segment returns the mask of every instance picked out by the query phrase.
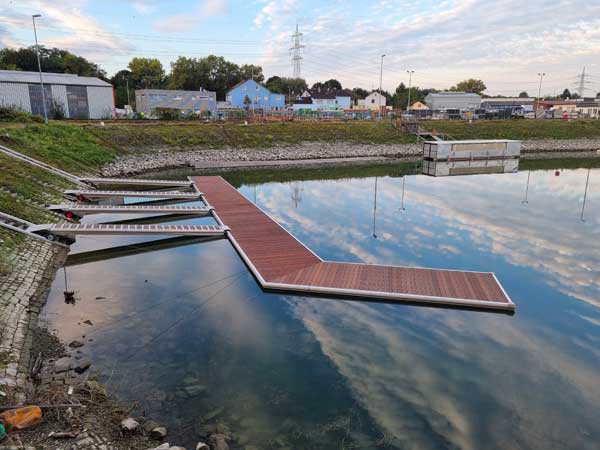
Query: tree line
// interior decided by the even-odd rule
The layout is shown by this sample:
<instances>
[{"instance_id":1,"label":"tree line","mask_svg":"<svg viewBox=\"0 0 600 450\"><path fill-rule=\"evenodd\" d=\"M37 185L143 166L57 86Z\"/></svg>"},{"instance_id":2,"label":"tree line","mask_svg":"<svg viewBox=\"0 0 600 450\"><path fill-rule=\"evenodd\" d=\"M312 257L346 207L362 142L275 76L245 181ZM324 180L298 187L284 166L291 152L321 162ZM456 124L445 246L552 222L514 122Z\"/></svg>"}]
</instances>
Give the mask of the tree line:
<instances>
[{"instance_id":1,"label":"tree line","mask_svg":"<svg viewBox=\"0 0 600 450\"><path fill-rule=\"evenodd\" d=\"M111 77L96 64L82 57L61 49L40 47L40 58L43 71L58 73L67 73L100 78L111 83L115 88L117 107L123 107L128 101L128 88L131 103L133 103L133 90L138 89L150 89L155 88L189 90L197 90L201 88L216 92L218 100L224 100L226 92L233 86L242 80L251 79L263 84L272 92L294 97L302 94L309 87L304 79L273 76L266 80L261 66L250 64L239 65L220 56L212 55L198 58L180 57L170 64L170 72L166 71L161 62L155 58L134 57L128 64L127 68L119 71ZM35 47L31 47L15 49L5 48L0 51L0 70L38 71ZM381 93L387 98L387 104L400 109L406 109L410 97L410 103L423 100L429 93L438 92L436 89L411 86L410 91L404 83L400 83L392 93L382 89ZM453 85L449 90L481 94L488 88L482 80L472 78ZM342 85L336 78L314 83L310 88L322 92L333 92L342 90ZM351 90L353 101L365 97L371 93L362 87L356 87ZM566 88L560 98L577 98L577 94L572 94ZM521 92L518 97L528 97L527 92Z\"/></svg>"}]
</instances>

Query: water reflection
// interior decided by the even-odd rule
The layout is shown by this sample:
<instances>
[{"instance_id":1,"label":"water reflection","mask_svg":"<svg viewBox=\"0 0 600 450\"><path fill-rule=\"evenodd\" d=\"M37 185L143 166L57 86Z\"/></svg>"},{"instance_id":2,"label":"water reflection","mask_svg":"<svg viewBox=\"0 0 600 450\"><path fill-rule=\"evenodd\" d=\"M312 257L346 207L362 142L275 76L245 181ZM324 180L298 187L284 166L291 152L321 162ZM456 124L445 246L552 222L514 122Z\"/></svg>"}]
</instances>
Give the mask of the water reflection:
<instances>
[{"instance_id":1,"label":"water reflection","mask_svg":"<svg viewBox=\"0 0 600 450\"><path fill-rule=\"evenodd\" d=\"M565 170L556 178L552 170L529 173L446 178L417 176L356 178L242 185L241 192L253 199L324 259L495 271L519 308L513 318L483 313L264 294L226 240L170 247L146 238L102 237L101 241L80 239L74 252L131 245L139 247L114 259L100 259L68 268L68 288L76 291L77 305L63 304L64 280L57 276L46 313L49 321L66 340L84 337L96 369L122 396L139 401L147 412L167 422L175 440L192 447L196 436L217 423L236 432L238 448L430 448L534 448L547 449L594 448L600 437L597 419L600 409L600 311L600 239L600 170ZM523 205L523 187L528 185L528 203ZM404 213L398 206L406 190ZM585 197L585 222L579 221ZM154 252L143 251L146 245L158 247Z\"/></svg>"}]
</instances>

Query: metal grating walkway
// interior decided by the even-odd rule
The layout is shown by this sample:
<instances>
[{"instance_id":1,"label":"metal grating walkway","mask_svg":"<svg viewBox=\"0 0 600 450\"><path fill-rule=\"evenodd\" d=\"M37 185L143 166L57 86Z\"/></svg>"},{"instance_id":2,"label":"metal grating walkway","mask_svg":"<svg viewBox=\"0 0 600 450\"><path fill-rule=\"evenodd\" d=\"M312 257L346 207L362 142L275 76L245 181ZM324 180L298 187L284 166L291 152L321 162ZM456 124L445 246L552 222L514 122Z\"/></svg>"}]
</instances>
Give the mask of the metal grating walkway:
<instances>
[{"instance_id":1,"label":"metal grating walkway","mask_svg":"<svg viewBox=\"0 0 600 450\"><path fill-rule=\"evenodd\" d=\"M58 224L49 226L37 226L47 234L75 236L76 235L138 235L169 235L192 236L224 236L228 228L217 225L138 225L116 224Z\"/></svg>"},{"instance_id":2,"label":"metal grating walkway","mask_svg":"<svg viewBox=\"0 0 600 450\"><path fill-rule=\"evenodd\" d=\"M192 185L191 181L171 180L142 179L128 178L111 178L89 177L84 177L79 179L86 183L94 185L121 185L142 186L165 187L191 187Z\"/></svg>"},{"instance_id":3,"label":"metal grating walkway","mask_svg":"<svg viewBox=\"0 0 600 450\"><path fill-rule=\"evenodd\" d=\"M205 200L216 208L213 214L219 222L229 227L228 237L264 289L289 291L306 294L340 295L394 301L404 301L466 307L513 311L515 306L503 289L493 273L460 271L407 267L328 262L321 259L229 184L221 176L192 177L196 188L203 191Z\"/></svg>"},{"instance_id":4,"label":"metal grating walkway","mask_svg":"<svg viewBox=\"0 0 600 450\"><path fill-rule=\"evenodd\" d=\"M211 207L185 205L138 205L134 204L128 205L105 205L85 204L72 202L64 204L50 205L47 209L54 211L65 213L70 212L77 216L81 216L93 214L109 213L126 214L167 214L190 215L205 215L210 214Z\"/></svg>"},{"instance_id":5,"label":"metal grating walkway","mask_svg":"<svg viewBox=\"0 0 600 450\"><path fill-rule=\"evenodd\" d=\"M200 198L201 193L191 192L169 191L139 191L87 190L64 190L64 196L71 199L84 200L92 200L106 198L119 198L130 197L171 199L183 199L196 200Z\"/></svg>"}]
</instances>

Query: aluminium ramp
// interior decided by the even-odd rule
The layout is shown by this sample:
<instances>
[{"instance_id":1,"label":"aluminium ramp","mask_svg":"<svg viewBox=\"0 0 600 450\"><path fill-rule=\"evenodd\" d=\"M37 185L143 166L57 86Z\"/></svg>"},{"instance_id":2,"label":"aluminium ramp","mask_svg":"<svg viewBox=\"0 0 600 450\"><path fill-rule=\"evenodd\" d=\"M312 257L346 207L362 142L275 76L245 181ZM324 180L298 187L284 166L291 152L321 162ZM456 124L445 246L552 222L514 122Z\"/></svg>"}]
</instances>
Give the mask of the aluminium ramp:
<instances>
[{"instance_id":1,"label":"aluminium ramp","mask_svg":"<svg viewBox=\"0 0 600 450\"><path fill-rule=\"evenodd\" d=\"M126 205L102 205L71 202L67 203L47 206L47 209L61 213L67 216L70 212L70 219L74 216L81 217L93 214L154 214L197 215L207 215L211 213L212 207L186 205L140 205L136 204Z\"/></svg>"},{"instance_id":2,"label":"aluminium ramp","mask_svg":"<svg viewBox=\"0 0 600 450\"><path fill-rule=\"evenodd\" d=\"M188 180L167 180L147 179L125 178L113 178L91 177L82 177L80 180L93 186L106 185L118 185L158 187L179 187L183 188L192 186L192 182Z\"/></svg>"},{"instance_id":3,"label":"aluminium ramp","mask_svg":"<svg viewBox=\"0 0 600 450\"><path fill-rule=\"evenodd\" d=\"M183 199L192 201L197 200L201 197L201 193L193 192L169 191L127 191L105 190L80 190L75 189L71 190L65 190L64 195L67 199L82 201L94 201L102 199L131 197L142 198L171 199Z\"/></svg>"}]
</instances>

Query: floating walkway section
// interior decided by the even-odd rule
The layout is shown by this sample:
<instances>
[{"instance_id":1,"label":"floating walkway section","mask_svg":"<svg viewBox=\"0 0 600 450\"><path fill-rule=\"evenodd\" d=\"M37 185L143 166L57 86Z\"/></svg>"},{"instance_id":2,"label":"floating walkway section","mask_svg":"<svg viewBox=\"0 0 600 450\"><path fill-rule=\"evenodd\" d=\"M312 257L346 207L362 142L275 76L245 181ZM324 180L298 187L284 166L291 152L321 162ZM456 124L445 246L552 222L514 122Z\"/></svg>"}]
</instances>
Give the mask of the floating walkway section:
<instances>
[{"instance_id":1,"label":"floating walkway section","mask_svg":"<svg viewBox=\"0 0 600 450\"><path fill-rule=\"evenodd\" d=\"M169 191L123 191L101 190L78 190L64 190L64 196L68 199L80 201L97 201L102 199L113 198L135 197L140 198L173 199L180 199L193 201L201 198L201 193L193 192Z\"/></svg>"},{"instance_id":2,"label":"floating walkway section","mask_svg":"<svg viewBox=\"0 0 600 450\"><path fill-rule=\"evenodd\" d=\"M512 311L515 306L499 283L494 274L489 272L474 272L333 262L324 261L283 228L269 216L247 199L220 176L191 177L197 189L204 192L203 199L215 209L212 214L220 225L228 227L227 236L264 289L295 292L301 294L313 294L348 296L391 301L425 303L449 306L454 306Z\"/></svg>"},{"instance_id":3,"label":"floating walkway section","mask_svg":"<svg viewBox=\"0 0 600 450\"><path fill-rule=\"evenodd\" d=\"M46 208L50 210L61 213L68 218L75 218L82 217L86 215L97 214L152 214L193 215L198 216L210 214L212 208L203 206L177 205L163 205L159 206L153 205L139 205L135 204L127 205L102 205L71 202L70 203L51 205Z\"/></svg>"}]
</instances>

